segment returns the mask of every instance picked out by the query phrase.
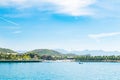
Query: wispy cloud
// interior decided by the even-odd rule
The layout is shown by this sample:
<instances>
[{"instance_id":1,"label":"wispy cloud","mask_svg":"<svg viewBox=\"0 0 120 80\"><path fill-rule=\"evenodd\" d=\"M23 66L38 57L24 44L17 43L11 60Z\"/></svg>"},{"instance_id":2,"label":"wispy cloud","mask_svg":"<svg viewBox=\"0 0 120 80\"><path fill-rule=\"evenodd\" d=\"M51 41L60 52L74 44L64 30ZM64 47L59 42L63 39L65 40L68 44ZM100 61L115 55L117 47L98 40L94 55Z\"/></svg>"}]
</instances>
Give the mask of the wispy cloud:
<instances>
[{"instance_id":1,"label":"wispy cloud","mask_svg":"<svg viewBox=\"0 0 120 80\"><path fill-rule=\"evenodd\" d=\"M20 30L21 27L19 27L19 24L10 20L6 19L6 18L0 17L0 19L15 26L8 26L8 27L4 27L6 29L12 30L13 32L12 32L13 34L20 34L22 31ZM13 30L14 30L14 31Z\"/></svg>"},{"instance_id":2,"label":"wispy cloud","mask_svg":"<svg viewBox=\"0 0 120 80\"><path fill-rule=\"evenodd\" d=\"M91 34L87 36L98 41L100 41L101 38L111 37L115 36L120 35L120 32L114 32L110 33L105 33L95 34Z\"/></svg>"},{"instance_id":3,"label":"wispy cloud","mask_svg":"<svg viewBox=\"0 0 120 80\"><path fill-rule=\"evenodd\" d=\"M0 6L5 7L3 6L8 6L13 8L13 7L19 10L24 9L34 8L41 11L47 11L54 14L62 14L72 16L85 16L100 17L106 17L110 16L108 17L114 16L118 17L120 12L119 7L120 7L119 3L120 5L120 0L114 0L116 1L112 0L0 0ZM19 16L21 16L20 14Z\"/></svg>"},{"instance_id":4,"label":"wispy cloud","mask_svg":"<svg viewBox=\"0 0 120 80\"><path fill-rule=\"evenodd\" d=\"M5 29L16 30L18 30L22 28L19 26L8 26L6 27L5 28Z\"/></svg>"},{"instance_id":5,"label":"wispy cloud","mask_svg":"<svg viewBox=\"0 0 120 80\"><path fill-rule=\"evenodd\" d=\"M0 17L0 19L6 22L14 25L16 26L20 25L17 23L12 21L2 17Z\"/></svg>"},{"instance_id":6,"label":"wispy cloud","mask_svg":"<svg viewBox=\"0 0 120 80\"><path fill-rule=\"evenodd\" d=\"M12 32L15 34L19 34L23 32L19 30L17 31Z\"/></svg>"}]
</instances>

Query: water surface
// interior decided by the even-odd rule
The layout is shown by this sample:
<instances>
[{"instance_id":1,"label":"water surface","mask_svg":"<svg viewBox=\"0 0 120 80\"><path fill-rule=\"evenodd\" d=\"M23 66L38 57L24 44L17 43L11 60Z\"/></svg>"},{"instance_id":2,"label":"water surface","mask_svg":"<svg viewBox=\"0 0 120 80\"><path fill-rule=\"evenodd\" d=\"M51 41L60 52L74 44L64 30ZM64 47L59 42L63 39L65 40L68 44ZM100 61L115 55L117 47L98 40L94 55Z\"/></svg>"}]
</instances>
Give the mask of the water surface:
<instances>
[{"instance_id":1,"label":"water surface","mask_svg":"<svg viewBox=\"0 0 120 80\"><path fill-rule=\"evenodd\" d=\"M69 62L65 63L0 63L0 80L120 80L120 63L104 63L100 62L100 63L91 62L87 63L79 64L76 62Z\"/></svg>"}]
</instances>

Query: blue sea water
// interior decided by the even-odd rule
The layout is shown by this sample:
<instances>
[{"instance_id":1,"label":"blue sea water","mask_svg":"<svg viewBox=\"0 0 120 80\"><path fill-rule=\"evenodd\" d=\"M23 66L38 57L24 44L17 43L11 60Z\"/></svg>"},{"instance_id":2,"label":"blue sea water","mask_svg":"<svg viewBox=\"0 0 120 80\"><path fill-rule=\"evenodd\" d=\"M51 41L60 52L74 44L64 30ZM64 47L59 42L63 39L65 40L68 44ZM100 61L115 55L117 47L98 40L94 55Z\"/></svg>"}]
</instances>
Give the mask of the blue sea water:
<instances>
[{"instance_id":1,"label":"blue sea water","mask_svg":"<svg viewBox=\"0 0 120 80\"><path fill-rule=\"evenodd\" d=\"M62 62L60 63L0 63L0 80L120 80L120 63L106 63L98 62L100 63L92 62L91 62L80 64L76 62L65 62L67 63Z\"/></svg>"}]
</instances>

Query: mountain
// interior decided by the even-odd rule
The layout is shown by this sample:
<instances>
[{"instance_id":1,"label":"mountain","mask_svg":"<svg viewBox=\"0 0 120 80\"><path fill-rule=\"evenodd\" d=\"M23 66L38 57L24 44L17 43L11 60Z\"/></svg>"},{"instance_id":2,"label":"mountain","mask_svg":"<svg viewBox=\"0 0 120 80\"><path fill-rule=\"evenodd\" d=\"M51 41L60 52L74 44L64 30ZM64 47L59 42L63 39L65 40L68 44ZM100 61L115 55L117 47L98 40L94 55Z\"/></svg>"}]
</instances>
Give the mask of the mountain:
<instances>
[{"instance_id":1,"label":"mountain","mask_svg":"<svg viewBox=\"0 0 120 80\"><path fill-rule=\"evenodd\" d=\"M57 49L53 50L47 49L37 49L30 51L26 52L28 51L14 51L10 49L4 48L0 48L0 53L30 53L42 55L47 55L60 56L70 56L83 55L99 56L103 56L104 54L104 56L117 55L115 56L120 55L120 52L118 51L110 51L96 50L90 50L76 51L69 51L62 49Z\"/></svg>"},{"instance_id":2,"label":"mountain","mask_svg":"<svg viewBox=\"0 0 120 80\"><path fill-rule=\"evenodd\" d=\"M120 52L116 51L109 51L97 50L86 50L82 51L73 51L71 52L76 54L83 55L88 55L97 56L101 56L106 55L104 56L116 55L120 55Z\"/></svg>"},{"instance_id":3,"label":"mountain","mask_svg":"<svg viewBox=\"0 0 120 80\"><path fill-rule=\"evenodd\" d=\"M37 49L33 50L25 53L29 53L36 54L43 56L41 55L49 55L58 56L63 55L61 53L54 50L46 49Z\"/></svg>"},{"instance_id":4,"label":"mountain","mask_svg":"<svg viewBox=\"0 0 120 80\"><path fill-rule=\"evenodd\" d=\"M18 53L14 51L13 50L4 48L0 48L0 53Z\"/></svg>"},{"instance_id":5,"label":"mountain","mask_svg":"<svg viewBox=\"0 0 120 80\"><path fill-rule=\"evenodd\" d=\"M115 56L120 55L120 52L118 51L110 51L96 50L90 50L76 51L69 51L61 49L56 49L56 51L64 53L68 54L66 53L70 53L78 55L88 55L97 56L101 56L105 55L106 56L115 55L117 55Z\"/></svg>"}]
</instances>

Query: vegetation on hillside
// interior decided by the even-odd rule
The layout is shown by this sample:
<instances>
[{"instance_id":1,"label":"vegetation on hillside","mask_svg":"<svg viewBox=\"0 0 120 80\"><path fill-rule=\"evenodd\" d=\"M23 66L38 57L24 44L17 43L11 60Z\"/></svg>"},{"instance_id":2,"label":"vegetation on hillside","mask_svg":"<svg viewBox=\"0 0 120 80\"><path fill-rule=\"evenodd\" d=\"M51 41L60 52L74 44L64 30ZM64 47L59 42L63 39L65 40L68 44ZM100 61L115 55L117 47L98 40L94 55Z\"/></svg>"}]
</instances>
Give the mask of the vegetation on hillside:
<instances>
[{"instance_id":1,"label":"vegetation on hillside","mask_svg":"<svg viewBox=\"0 0 120 80\"><path fill-rule=\"evenodd\" d=\"M47 49L38 49L24 53L23 54L17 53L14 51L9 49L1 48L0 49L0 60L22 60L20 61L25 60L62 60L67 59L79 61L89 61L87 62L92 61L92 62L95 61L107 61L105 62L110 61L120 61L120 56L113 56L115 55L111 56L94 56L86 55L82 56L73 54L72 53L66 54L62 54L56 51Z\"/></svg>"},{"instance_id":2,"label":"vegetation on hillside","mask_svg":"<svg viewBox=\"0 0 120 80\"><path fill-rule=\"evenodd\" d=\"M18 53L14 51L13 50L4 48L0 48L0 53Z\"/></svg>"},{"instance_id":3,"label":"vegetation on hillside","mask_svg":"<svg viewBox=\"0 0 120 80\"><path fill-rule=\"evenodd\" d=\"M31 51L25 53L29 54L38 54L40 56L46 55L51 56L49 55L56 56L61 56L62 54L56 51L47 49L38 49Z\"/></svg>"},{"instance_id":4,"label":"vegetation on hillside","mask_svg":"<svg viewBox=\"0 0 120 80\"><path fill-rule=\"evenodd\" d=\"M33 55L37 55L38 57L38 59L49 60L58 60L65 59L67 57L65 55L53 50L45 49L37 49L32 51L26 52L26 54Z\"/></svg>"},{"instance_id":5,"label":"vegetation on hillside","mask_svg":"<svg viewBox=\"0 0 120 80\"><path fill-rule=\"evenodd\" d=\"M107 61L112 61L110 62L115 61L120 61L120 56L116 56L112 55L113 56L79 56L75 57L75 60L78 61L89 61L87 62L91 61L93 62L96 61L94 62L98 61L102 62L102 61L106 62Z\"/></svg>"}]
</instances>

